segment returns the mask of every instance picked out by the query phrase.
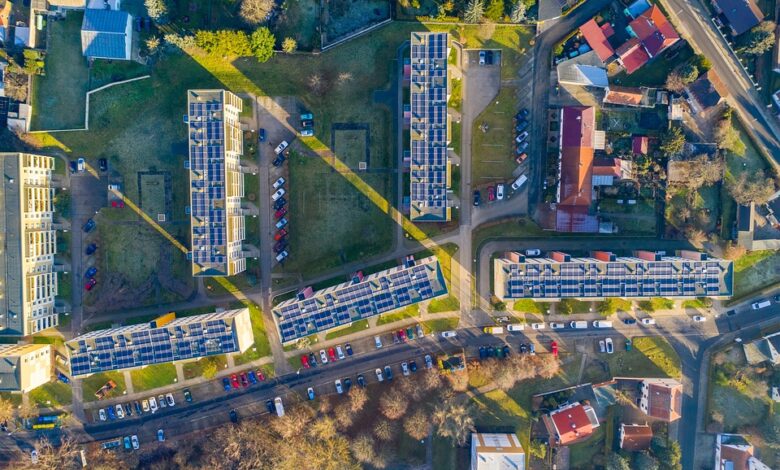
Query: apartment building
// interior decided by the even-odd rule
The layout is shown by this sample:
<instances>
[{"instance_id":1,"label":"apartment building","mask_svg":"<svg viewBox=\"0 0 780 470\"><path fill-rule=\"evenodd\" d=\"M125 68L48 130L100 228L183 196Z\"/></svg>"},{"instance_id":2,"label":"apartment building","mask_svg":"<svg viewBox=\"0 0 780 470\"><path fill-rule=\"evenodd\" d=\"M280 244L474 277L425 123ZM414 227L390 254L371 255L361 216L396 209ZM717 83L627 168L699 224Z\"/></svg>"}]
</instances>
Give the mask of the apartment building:
<instances>
[{"instance_id":1,"label":"apartment building","mask_svg":"<svg viewBox=\"0 0 780 470\"><path fill-rule=\"evenodd\" d=\"M4 344L0 346L0 391L9 392L21 392L25 393L49 382L52 376L52 357L54 353L51 346L46 344L32 344L26 345Z\"/></svg>"},{"instance_id":2,"label":"apartment building","mask_svg":"<svg viewBox=\"0 0 780 470\"><path fill-rule=\"evenodd\" d=\"M678 299L705 297L720 299L731 298L733 291L733 261L709 257L706 253L683 250L672 256L648 251L636 251L630 256L618 256L608 251L596 251L585 257L574 257L567 253L551 252L547 257L531 258L519 252L509 252L494 260L494 277L495 295L502 300L527 299L554 301L564 299L597 300L609 297L636 299L659 297Z\"/></svg>"},{"instance_id":3,"label":"apartment building","mask_svg":"<svg viewBox=\"0 0 780 470\"><path fill-rule=\"evenodd\" d=\"M186 117L188 130L190 185L190 209L192 250L191 255L193 276L230 276L243 272L246 268L246 261L242 253L242 242L245 238L245 222L240 200L244 195L244 179L240 169L240 159L243 152L243 136L238 119L243 107L242 99L227 90L188 90L188 113Z\"/></svg>"},{"instance_id":4,"label":"apartment building","mask_svg":"<svg viewBox=\"0 0 780 470\"><path fill-rule=\"evenodd\" d=\"M448 222L452 216L448 202L447 192L451 185L451 172L447 146L450 140L449 117L447 110L449 95L448 73L449 37L448 33L415 32L411 34L410 83L410 104L411 108L410 127L410 217L413 222Z\"/></svg>"},{"instance_id":5,"label":"apartment building","mask_svg":"<svg viewBox=\"0 0 780 470\"><path fill-rule=\"evenodd\" d=\"M58 325L58 315L55 311L55 297L57 293L57 276L53 269L56 250L56 232L53 225L53 189L51 183L55 162L53 157L22 153L0 153L0 163L3 167L3 178L0 184L0 205L3 209L3 214L0 218L0 236L6 249L0 252L0 329L0 335L23 336L33 334Z\"/></svg>"},{"instance_id":6,"label":"apartment building","mask_svg":"<svg viewBox=\"0 0 780 470\"><path fill-rule=\"evenodd\" d=\"M167 314L147 323L93 331L65 342L72 377L82 377L100 372L129 369L155 364L194 359L213 355L245 352L254 342L253 332L248 308L244 308L175 319L175 314Z\"/></svg>"}]
</instances>

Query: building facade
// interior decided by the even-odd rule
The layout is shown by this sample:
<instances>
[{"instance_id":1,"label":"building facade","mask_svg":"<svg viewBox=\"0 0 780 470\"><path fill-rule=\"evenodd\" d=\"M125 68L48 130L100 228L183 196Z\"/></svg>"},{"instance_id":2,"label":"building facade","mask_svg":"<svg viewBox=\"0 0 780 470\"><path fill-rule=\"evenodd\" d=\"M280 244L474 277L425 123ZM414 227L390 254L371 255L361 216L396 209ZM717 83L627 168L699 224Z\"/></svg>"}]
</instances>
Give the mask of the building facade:
<instances>
[{"instance_id":1,"label":"building facade","mask_svg":"<svg viewBox=\"0 0 780 470\"><path fill-rule=\"evenodd\" d=\"M174 315L170 314L148 323L95 331L84 334L65 343L72 377L82 377L100 372L121 370L177 361L194 359L219 354L243 353L255 342L248 308L239 309L174 319Z\"/></svg>"},{"instance_id":2,"label":"building facade","mask_svg":"<svg viewBox=\"0 0 780 470\"><path fill-rule=\"evenodd\" d=\"M419 261L408 256L403 265L365 276L360 273L353 275L351 281L314 292L310 287L302 290L296 297L285 301L273 308L274 319L277 325L282 343L288 343L313 334L350 324L356 321L391 311L447 294L447 288L440 265L436 257L429 257Z\"/></svg>"},{"instance_id":3,"label":"building facade","mask_svg":"<svg viewBox=\"0 0 780 470\"><path fill-rule=\"evenodd\" d=\"M238 119L243 107L242 100L234 94L225 90L189 90L187 118L189 145L191 239L192 243L192 276L230 276L243 272L246 268L242 242L245 238L245 222L241 204L244 193L244 179L240 169L240 159L243 152L243 135Z\"/></svg>"},{"instance_id":4,"label":"building facade","mask_svg":"<svg viewBox=\"0 0 780 470\"><path fill-rule=\"evenodd\" d=\"M52 376L52 359L53 351L51 345L43 344L16 345L10 344L2 344L0 348L0 391L11 392L21 392L25 393L49 382Z\"/></svg>"},{"instance_id":5,"label":"building facade","mask_svg":"<svg viewBox=\"0 0 780 470\"><path fill-rule=\"evenodd\" d=\"M525 470L525 454L523 449L516 434L492 433L472 433L471 440L471 470Z\"/></svg>"},{"instance_id":6,"label":"building facade","mask_svg":"<svg viewBox=\"0 0 780 470\"><path fill-rule=\"evenodd\" d=\"M0 198L4 213L0 220L0 234L6 248L0 255L0 266L3 272L0 288L0 334L21 336L33 334L58 325L58 315L55 311L55 297L57 293L57 276L54 270L54 260L57 245L53 219L54 210L51 180L55 162L52 157L21 153L0 153L0 158L5 176L0 184Z\"/></svg>"},{"instance_id":7,"label":"building facade","mask_svg":"<svg viewBox=\"0 0 780 470\"><path fill-rule=\"evenodd\" d=\"M451 185L451 173L447 145L450 140L450 131L448 109L449 90L448 75L449 36L447 33L411 32L410 118L410 220L420 222L448 222L451 217L451 210L449 206L447 192Z\"/></svg>"},{"instance_id":8,"label":"building facade","mask_svg":"<svg viewBox=\"0 0 780 470\"><path fill-rule=\"evenodd\" d=\"M563 299L596 300L612 297L635 299L662 297L677 299L700 297L726 299L731 297L733 290L733 262L727 260L711 258L705 253L681 250L676 256L668 256L653 252L635 251L632 256L620 257L610 252L596 251L588 257L576 257L560 252L549 253L548 257L528 258L518 252L509 252L494 260L494 281L495 295L503 301L517 299L530 299L546 301L555 301Z\"/></svg>"}]
</instances>

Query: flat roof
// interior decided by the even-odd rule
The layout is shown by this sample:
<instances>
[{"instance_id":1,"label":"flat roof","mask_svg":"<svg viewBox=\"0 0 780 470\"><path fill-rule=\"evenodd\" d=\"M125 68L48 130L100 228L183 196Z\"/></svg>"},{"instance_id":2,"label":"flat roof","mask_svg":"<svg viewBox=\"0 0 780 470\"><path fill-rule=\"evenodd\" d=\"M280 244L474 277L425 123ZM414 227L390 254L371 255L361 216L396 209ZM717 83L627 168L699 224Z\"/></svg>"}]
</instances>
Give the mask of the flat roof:
<instances>
[{"instance_id":1,"label":"flat roof","mask_svg":"<svg viewBox=\"0 0 780 470\"><path fill-rule=\"evenodd\" d=\"M448 137L448 116L447 112L448 90L447 58L449 45L447 33L435 33L413 32L411 36L411 52L410 101L411 105L410 136L411 161L410 166L410 219L416 221L426 221L443 222L450 219L447 195L449 164L447 149Z\"/></svg>"},{"instance_id":2,"label":"flat roof","mask_svg":"<svg viewBox=\"0 0 780 470\"><path fill-rule=\"evenodd\" d=\"M378 272L362 278L356 277L351 281L314 292L302 293L294 298L283 302L272 309L282 343L288 342L337 327L347 325L355 321L392 311L410 305L446 294L447 288L438 259L433 256L417 261L409 260L404 265Z\"/></svg>"}]
</instances>

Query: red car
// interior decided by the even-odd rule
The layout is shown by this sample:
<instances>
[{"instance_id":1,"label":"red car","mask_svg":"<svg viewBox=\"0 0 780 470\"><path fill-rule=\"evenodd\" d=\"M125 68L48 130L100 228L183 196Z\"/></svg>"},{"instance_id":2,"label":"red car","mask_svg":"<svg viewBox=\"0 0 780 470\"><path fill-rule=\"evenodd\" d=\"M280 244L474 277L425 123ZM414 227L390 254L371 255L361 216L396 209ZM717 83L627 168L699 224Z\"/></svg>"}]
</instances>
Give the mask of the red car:
<instances>
[{"instance_id":1,"label":"red car","mask_svg":"<svg viewBox=\"0 0 780 470\"><path fill-rule=\"evenodd\" d=\"M256 375L259 381L265 381L265 377L262 371L263 370L258 369L256 372ZM306 361L306 365L307 369L309 367L308 362L308 358ZM305 354L304 356L301 357L305 357Z\"/></svg>"},{"instance_id":2,"label":"red car","mask_svg":"<svg viewBox=\"0 0 780 470\"><path fill-rule=\"evenodd\" d=\"M556 341L552 341L551 346L551 351L553 355L557 357L558 353L558 346Z\"/></svg>"},{"instance_id":3,"label":"red car","mask_svg":"<svg viewBox=\"0 0 780 470\"><path fill-rule=\"evenodd\" d=\"M241 372L243 373L240 373L240 377L241 383L243 387L248 387L249 383L249 381L246 373L245 372Z\"/></svg>"},{"instance_id":4,"label":"red car","mask_svg":"<svg viewBox=\"0 0 780 470\"><path fill-rule=\"evenodd\" d=\"M236 374L233 374L230 378L233 388L236 389L240 388L240 386L238 378Z\"/></svg>"},{"instance_id":5,"label":"red car","mask_svg":"<svg viewBox=\"0 0 780 470\"><path fill-rule=\"evenodd\" d=\"M275 218L278 219L282 218L283 217L287 214L287 209L286 207L282 207L282 208L276 211L275 214Z\"/></svg>"},{"instance_id":6,"label":"red car","mask_svg":"<svg viewBox=\"0 0 780 470\"><path fill-rule=\"evenodd\" d=\"M114 208L123 208L124 206L124 202L119 200L115 200L111 202L111 206Z\"/></svg>"},{"instance_id":7,"label":"red car","mask_svg":"<svg viewBox=\"0 0 780 470\"><path fill-rule=\"evenodd\" d=\"M407 341L407 337L406 333L402 328L400 331L399 329L398 335L400 339L402 342L406 342Z\"/></svg>"},{"instance_id":8,"label":"red car","mask_svg":"<svg viewBox=\"0 0 780 470\"><path fill-rule=\"evenodd\" d=\"M306 369L308 369L312 366L310 366L308 358L306 354L305 354L301 356L300 359L302 366ZM257 375L260 376L261 373L258 369Z\"/></svg>"},{"instance_id":9,"label":"red car","mask_svg":"<svg viewBox=\"0 0 780 470\"><path fill-rule=\"evenodd\" d=\"M95 278L91 278L84 286L86 291L91 291L92 288L97 284L97 280Z\"/></svg>"},{"instance_id":10,"label":"red car","mask_svg":"<svg viewBox=\"0 0 780 470\"><path fill-rule=\"evenodd\" d=\"M515 159L518 164L522 163L527 157L527 155L524 151L524 153L522 153Z\"/></svg>"},{"instance_id":11,"label":"red car","mask_svg":"<svg viewBox=\"0 0 780 470\"><path fill-rule=\"evenodd\" d=\"M328 353L330 360L333 362L337 361L336 353L335 352L334 348L330 347L332 348L329 348Z\"/></svg>"},{"instance_id":12,"label":"red car","mask_svg":"<svg viewBox=\"0 0 780 470\"><path fill-rule=\"evenodd\" d=\"M488 200L492 202L493 201L494 201L496 196L495 189L496 189L495 186L492 185L488 187Z\"/></svg>"},{"instance_id":13,"label":"red car","mask_svg":"<svg viewBox=\"0 0 780 470\"><path fill-rule=\"evenodd\" d=\"M281 229L275 234L274 239L276 241L278 241L285 237L288 233L286 229Z\"/></svg>"}]
</instances>

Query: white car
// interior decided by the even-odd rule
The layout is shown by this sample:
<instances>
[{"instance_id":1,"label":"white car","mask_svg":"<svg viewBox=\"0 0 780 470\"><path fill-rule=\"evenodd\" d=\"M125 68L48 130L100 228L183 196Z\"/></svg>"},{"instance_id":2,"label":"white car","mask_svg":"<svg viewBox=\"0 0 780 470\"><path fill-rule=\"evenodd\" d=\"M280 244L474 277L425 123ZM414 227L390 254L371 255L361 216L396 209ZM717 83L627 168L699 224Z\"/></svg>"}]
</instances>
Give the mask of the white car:
<instances>
[{"instance_id":1,"label":"white car","mask_svg":"<svg viewBox=\"0 0 780 470\"><path fill-rule=\"evenodd\" d=\"M83 158L79 158L77 161L77 168L79 172L81 172L85 171L85 159Z\"/></svg>"},{"instance_id":2,"label":"white car","mask_svg":"<svg viewBox=\"0 0 780 470\"><path fill-rule=\"evenodd\" d=\"M149 405L152 413L154 413L157 411L158 407L155 397L150 397L149 400Z\"/></svg>"},{"instance_id":3,"label":"white car","mask_svg":"<svg viewBox=\"0 0 780 470\"><path fill-rule=\"evenodd\" d=\"M423 338L425 335L423 328L421 325L422 324L417 324L417 328L416 326L418 338Z\"/></svg>"},{"instance_id":4,"label":"white car","mask_svg":"<svg viewBox=\"0 0 780 470\"><path fill-rule=\"evenodd\" d=\"M281 177L273 183L273 189L275 189L275 190L280 188L285 184L286 180L282 177Z\"/></svg>"},{"instance_id":5,"label":"white car","mask_svg":"<svg viewBox=\"0 0 780 470\"><path fill-rule=\"evenodd\" d=\"M118 418L122 419L125 417L125 413L123 409L122 405L116 405L115 408L116 414Z\"/></svg>"},{"instance_id":6,"label":"white car","mask_svg":"<svg viewBox=\"0 0 780 470\"><path fill-rule=\"evenodd\" d=\"M158 429L157 434L157 438L159 442L164 442L165 440L164 434L164 430L162 429Z\"/></svg>"},{"instance_id":7,"label":"white car","mask_svg":"<svg viewBox=\"0 0 780 470\"><path fill-rule=\"evenodd\" d=\"M696 322L704 322L706 321L706 317L698 315L697 315L693 317L693 321Z\"/></svg>"},{"instance_id":8,"label":"white car","mask_svg":"<svg viewBox=\"0 0 780 470\"><path fill-rule=\"evenodd\" d=\"M328 362L328 358L326 353L324 349L322 350L320 350L319 353L321 359L321 363L323 364L327 364Z\"/></svg>"},{"instance_id":9,"label":"white car","mask_svg":"<svg viewBox=\"0 0 780 470\"><path fill-rule=\"evenodd\" d=\"M507 330L511 332L518 331L524 331L525 327L525 324L519 323L515 323L507 325Z\"/></svg>"},{"instance_id":10,"label":"white car","mask_svg":"<svg viewBox=\"0 0 780 470\"><path fill-rule=\"evenodd\" d=\"M529 250L525 250L525 256L530 256L528 257L535 256L540 256L541 254L541 250L539 249L527 249Z\"/></svg>"},{"instance_id":11,"label":"white car","mask_svg":"<svg viewBox=\"0 0 780 470\"><path fill-rule=\"evenodd\" d=\"M375 372L378 382L383 382L384 380L383 374L381 369L377 368L376 370L375 368Z\"/></svg>"},{"instance_id":12,"label":"white car","mask_svg":"<svg viewBox=\"0 0 780 470\"><path fill-rule=\"evenodd\" d=\"M424 358L426 365L426 369L432 369L433 367L433 362L431 356L427 354Z\"/></svg>"},{"instance_id":13,"label":"white car","mask_svg":"<svg viewBox=\"0 0 780 470\"><path fill-rule=\"evenodd\" d=\"M504 199L505 191L505 185L503 184L498 184L496 190L496 199L498 200L502 200Z\"/></svg>"},{"instance_id":14,"label":"white car","mask_svg":"<svg viewBox=\"0 0 780 470\"><path fill-rule=\"evenodd\" d=\"M404 376L409 376L410 374L409 368L407 362L402 362L401 364L402 372Z\"/></svg>"},{"instance_id":15,"label":"white car","mask_svg":"<svg viewBox=\"0 0 780 470\"><path fill-rule=\"evenodd\" d=\"M339 360L342 360L346 358L346 357L342 349L341 345L337 345L335 349L336 349L337 357L338 355Z\"/></svg>"},{"instance_id":16,"label":"white car","mask_svg":"<svg viewBox=\"0 0 780 470\"><path fill-rule=\"evenodd\" d=\"M652 318L644 318L640 320L643 325L655 325L656 323L656 321Z\"/></svg>"},{"instance_id":17,"label":"white car","mask_svg":"<svg viewBox=\"0 0 780 470\"><path fill-rule=\"evenodd\" d=\"M286 192L283 188L279 188L275 193L273 193L271 197L274 202L281 198Z\"/></svg>"},{"instance_id":18,"label":"white car","mask_svg":"<svg viewBox=\"0 0 780 470\"><path fill-rule=\"evenodd\" d=\"M163 408L167 407L167 405L165 397L163 394L160 394L157 399L160 407Z\"/></svg>"},{"instance_id":19,"label":"white car","mask_svg":"<svg viewBox=\"0 0 780 470\"><path fill-rule=\"evenodd\" d=\"M550 324L550 328L553 329L563 329L565 328L565 324L560 322L551 322Z\"/></svg>"},{"instance_id":20,"label":"white car","mask_svg":"<svg viewBox=\"0 0 780 470\"><path fill-rule=\"evenodd\" d=\"M606 348L605 341L603 340L599 340L599 349L601 353L605 353L606 352Z\"/></svg>"},{"instance_id":21,"label":"white car","mask_svg":"<svg viewBox=\"0 0 780 470\"><path fill-rule=\"evenodd\" d=\"M102 421L106 421L107 419L106 411L104 409L100 409L99 412L99 420Z\"/></svg>"},{"instance_id":22,"label":"white car","mask_svg":"<svg viewBox=\"0 0 780 470\"><path fill-rule=\"evenodd\" d=\"M335 382L335 388L338 394L343 394L343 390L342 383L340 379L337 379Z\"/></svg>"},{"instance_id":23,"label":"white car","mask_svg":"<svg viewBox=\"0 0 780 470\"><path fill-rule=\"evenodd\" d=\"M284 151L289 145L290 144L286 141L282 141L274 150L276 155L278 155Z\"/></svg>"},{"instance_id":24,"label":"white car","mask_svg":"<svg viewBox=\"0 0 780 470\"><path fill-rule=\"evenodd\" d=\"M150 410L150 406L148 400L144 399L143 401L142 399L142 408L144 412L149 412Z\"/></svg>"},{"instance_id":25,"label":"white car","mask_svg":"<svg viewBox=\"0 0 780 470\"><path fill-rule=\"evenodd\" d=\"M445 331L441 333L441 336L444 338L453 338L457 336L457 332L455 331Z\"/></svg>"},{"instance_id":26,"label":"white car","mask_svg":"<svg viewBox=\"0 0 780 470\"><path fill-rule=\"evenodd\" d=\"M374 341L375 339L375 345L377 349L383 348L382 347L382 342L380 337L379 336L375 336Z\"/></svg>"},{"instance_id":27,"label":"white car","mask_svg":"<svg viewBox=\"0 0 780 470\"><path fill-rule=\"evenodd\" d=\"M545 329L546 325L542 322L543 323L532 323L531 326L533 330L540 330Z\"/></svg>"},{"instance_id":28,"label":"white car","mask_svg":"<svg viewBox=\"0 0 780 470\"><path fill-rule=\"evenodd\" d=\"M606 338L605 341L606 348L606 352L611 355L614 351L613 342L611 338Z\"/></svg>"},{"instance_id":29,"label":"white car","mask_svg":"<svg viewBox=\"0 0 780 470\"><path fill-rule=\"evenodd\" d=\"M165 396L167 402L169 406L173 407L175 405L175 401L173 396L172 393L167 393Z\"/></svg>"},{"instance_id":30,"label":"white car","mask_svg":"<svg viewBox=\"0 0 780 470\"><path fill-rule=\"evenodd\" d=\"M132 435L131 438L132 446L134 450L138 450L140 446L138 436L136 435Z\"/></svg>"}]
</instances>

